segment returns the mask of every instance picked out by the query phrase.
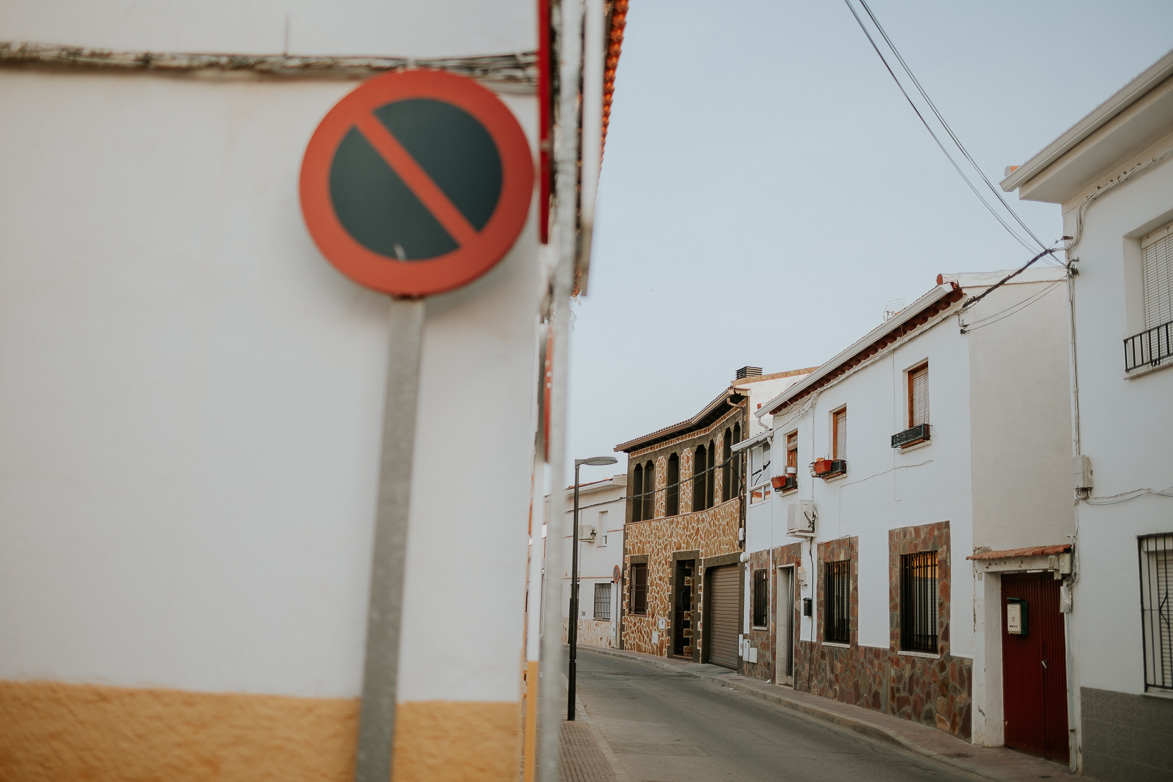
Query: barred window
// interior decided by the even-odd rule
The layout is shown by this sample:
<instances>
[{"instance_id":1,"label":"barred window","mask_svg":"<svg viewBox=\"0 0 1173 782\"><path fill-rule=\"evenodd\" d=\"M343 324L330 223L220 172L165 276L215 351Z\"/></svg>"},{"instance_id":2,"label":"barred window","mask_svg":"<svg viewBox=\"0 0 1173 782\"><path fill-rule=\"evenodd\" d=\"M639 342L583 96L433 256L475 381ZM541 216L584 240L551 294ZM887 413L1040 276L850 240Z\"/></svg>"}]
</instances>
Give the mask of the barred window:
<instances>
[{"instance_id":1,"label":"barred window","mask_svg":"<svg viewBox=\"0 0 1173 782\"><path fill-rule=\"evenodd\" d=\"M611 608L611 585L608 581L594 584L594 608L593 617L597 620L609 620L611 617L610 606Z\"/></svg>"},{"instance_id":2,"label":"barred window","mask_svg":"<svg viewBox=\"0 0 1173 782\"><path fill-rule=\"evenodd\" d=\"M836 643L850 643L850 560L825 562L824 599L824 641Z\"/></svg>"},{"instance_id":3,"label":"barred window","mask_svg":"<svg viewBox=\"0 0 1173 782\"><path fill-rule=\"evenodd\" d=\"M752 590L752 624L756 627L766 627L769 613L769 586L768 571L764 569L758 569L753 572Z\"/></svg>"},{"instance_id":4,"label":"barred window","mask_svg":"<svg viewBox=\"0 0 1173 782\"><path fill-rule=\"evenodd\" d=\"M938 581L938 552L933 550L900 556L900 596L901 650L934 653L938 651L937 615Z\"/></svg>"},{"instance_id":5,"label":"barred window","mask_svg":"<svg viewBox=\"0 0 1173 782\"><path fill-rule=\"evenodd\" d=\"M629 610L632 615L645 615L647 611L647 563L630 564L629 577L630 603Z\"/></svg>"},{"instance_id":6,"label":"barred window","mask_svg":"<svg viewBox=\"0 0 1173 782\"><path fill-rule=\"evenodd\" d=\"M1146 690L1173 692L1173 604L1173 534L1147 536L1140 538L1141 603Z\"/></svg>"}]
</instances>

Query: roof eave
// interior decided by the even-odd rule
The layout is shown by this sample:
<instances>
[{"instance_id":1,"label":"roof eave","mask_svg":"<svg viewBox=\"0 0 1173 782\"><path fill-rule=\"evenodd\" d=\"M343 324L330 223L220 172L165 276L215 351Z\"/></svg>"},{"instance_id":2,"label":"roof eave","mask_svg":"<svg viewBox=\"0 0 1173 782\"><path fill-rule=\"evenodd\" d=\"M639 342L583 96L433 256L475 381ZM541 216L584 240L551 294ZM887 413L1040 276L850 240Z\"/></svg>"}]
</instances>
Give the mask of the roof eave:
<instances>
[{"instance_id":1,"label":"roof eave","mask_svg":"<svg viewBox=\"0 0 1173 782\"><path fill-rule=\"evenodd\" d=\"M877 341L922 316L925 312L945 299L952 297L959 299L963 296L962 289L954 283L938 285L897 314L855 342L850 346L825 363L801 381L791 386L780 394L762 405L755 413L759 418L768 414L776 414L784 404L806 392Z\"/></svg>"},{"instance_id":2,"label":"roof eave","mask_svg":"<svg viewBox=\"0 0 1173 782\"><path fill-rule=\"evenodd\" d=\"M1065 155L1173 75L1173 49L1163 57L1119 90L1025 163L1018 167L999 183L1003 190L1009 192L1019 189L1042 174ZM1028 198L1027 193L1021 193L1019 197Z\"/></svg>"}]
</instances>

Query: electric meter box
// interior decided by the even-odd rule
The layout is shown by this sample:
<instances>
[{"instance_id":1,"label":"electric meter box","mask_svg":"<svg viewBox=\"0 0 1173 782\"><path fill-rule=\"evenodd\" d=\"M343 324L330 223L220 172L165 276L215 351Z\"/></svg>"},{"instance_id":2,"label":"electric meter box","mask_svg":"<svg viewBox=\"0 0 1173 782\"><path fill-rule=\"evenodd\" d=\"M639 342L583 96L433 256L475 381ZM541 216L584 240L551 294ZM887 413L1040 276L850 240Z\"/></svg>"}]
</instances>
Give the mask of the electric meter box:
<instances>
[{"instance_id":1,"label":"electric meter box","mask_svg":"<svg viewBox=\"0 0 1173 782\"><path fill-rule=\"evenodd\" d=\"M1006 625L1008 634L1026 636L1028 632L1028 604L1025 599L1017 598L1007 598L1006 613Z\"/></svg>"}]
</instances>

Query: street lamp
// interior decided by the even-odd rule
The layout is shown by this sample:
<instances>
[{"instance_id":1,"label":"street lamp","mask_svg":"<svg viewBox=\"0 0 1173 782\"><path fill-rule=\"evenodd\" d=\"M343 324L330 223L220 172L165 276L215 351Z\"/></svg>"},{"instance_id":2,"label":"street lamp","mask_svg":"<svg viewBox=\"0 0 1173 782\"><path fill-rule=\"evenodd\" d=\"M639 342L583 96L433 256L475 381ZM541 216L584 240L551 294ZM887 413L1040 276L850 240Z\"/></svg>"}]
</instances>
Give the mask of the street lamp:
<instances>
[{"instance_id":1,"label":"street lamp","mask_svg":"<svg viewBox=\"0 0 1173 782\"><path fill-rule=\"evenodd\" d=\"M577 628L579 597L578 564L579 538L579 469L581 465L600 466L615 464L618 459L608 456L602 456L575 460L573 508L571 592L568 631L569 654L568 691L568 721L574 721L576 686L576 670Z\"/></svg>"}]
</instances>

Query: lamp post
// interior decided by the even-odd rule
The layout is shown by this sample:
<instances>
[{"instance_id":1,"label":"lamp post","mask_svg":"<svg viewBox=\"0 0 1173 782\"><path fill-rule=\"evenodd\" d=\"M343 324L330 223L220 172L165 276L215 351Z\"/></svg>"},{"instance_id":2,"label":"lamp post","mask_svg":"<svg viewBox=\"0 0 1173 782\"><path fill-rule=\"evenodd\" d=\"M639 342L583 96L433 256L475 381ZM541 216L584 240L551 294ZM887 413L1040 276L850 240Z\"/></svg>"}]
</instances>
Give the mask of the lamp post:
<instances>
[{"instance_id":1,"label":"lamp post","mask_svg":"<svg viewBox=\"0 0 1173 782\"><path fill-rule=\"evenodd\" d=\"M568 688L568 721L574 721L576 690L577 623L579 608L578 560L579 542L579 469L581 465L602 466L617 463L617 458L608 456L575 459L573 510L571 590L568 629L569 655Z\"/></svg>"}]
</instances>

